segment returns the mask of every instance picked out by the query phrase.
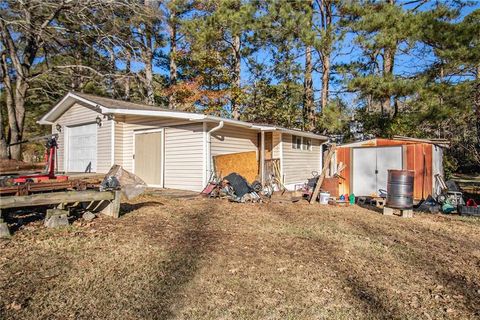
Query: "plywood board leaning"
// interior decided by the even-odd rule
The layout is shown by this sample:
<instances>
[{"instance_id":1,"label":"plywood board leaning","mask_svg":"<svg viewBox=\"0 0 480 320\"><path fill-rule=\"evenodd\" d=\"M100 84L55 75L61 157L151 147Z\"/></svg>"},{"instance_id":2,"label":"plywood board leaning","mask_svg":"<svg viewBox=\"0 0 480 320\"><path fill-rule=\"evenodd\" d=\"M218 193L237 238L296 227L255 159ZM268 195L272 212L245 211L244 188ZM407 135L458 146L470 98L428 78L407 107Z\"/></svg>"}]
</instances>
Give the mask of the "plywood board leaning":
<instances>
[{"instance_id":1,"label":"plywood board leaning","mask_svg":"<svg viewBox=\"0 0 480 320\"><path fill-rule=\"evenodd\" d=\"M214 162L216 175L219 177L224 177L231 173L235 172L239 174L245 178L250 183L254 181L258 178L259 168L256 151L251 151L249 152L245 152L229 154L214 156Z\"/></svg>"}]
</instances>

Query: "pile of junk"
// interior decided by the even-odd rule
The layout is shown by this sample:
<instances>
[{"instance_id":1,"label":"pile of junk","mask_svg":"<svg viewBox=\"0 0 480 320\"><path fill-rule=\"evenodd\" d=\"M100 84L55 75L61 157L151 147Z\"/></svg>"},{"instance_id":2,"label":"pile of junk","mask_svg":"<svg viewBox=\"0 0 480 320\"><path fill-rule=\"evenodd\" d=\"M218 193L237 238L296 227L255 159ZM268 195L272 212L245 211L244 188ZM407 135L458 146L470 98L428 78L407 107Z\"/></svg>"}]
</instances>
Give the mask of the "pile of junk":
<instances>
[{"instance_id":1,"label":"pile of junk","mask_svg":"<svg viewBox=\"0 0 480 320\"><path fill-rule=\"evenodd\" d=\"M232 202L245 203L260 203L271 198L274 191L274 186L267 182L263 187L261 182L257 180L250 183L242 176L240 174L233 172L222 178L213 177L201 193L203 195L212 198L225 198Z\"/></svg>"},{"instance_id":2,"label":"pile of junk","mask_svg":"<svg viewBox=\"0 0 480 320\"><path fill-rule=\"evenodd\" d=\"M421 211L433 213L438 213L440 212L448 214L452 214L456 213L461 215L474 216L480 216L480 205L472 198L468 198L465 202L465 196L458 184L453 180L444 181L443 177L437 174L435 177L439 191L435 200L432 196L429 196L417 206L414 208L418 211Z\"/></svg>"}]
</instances>

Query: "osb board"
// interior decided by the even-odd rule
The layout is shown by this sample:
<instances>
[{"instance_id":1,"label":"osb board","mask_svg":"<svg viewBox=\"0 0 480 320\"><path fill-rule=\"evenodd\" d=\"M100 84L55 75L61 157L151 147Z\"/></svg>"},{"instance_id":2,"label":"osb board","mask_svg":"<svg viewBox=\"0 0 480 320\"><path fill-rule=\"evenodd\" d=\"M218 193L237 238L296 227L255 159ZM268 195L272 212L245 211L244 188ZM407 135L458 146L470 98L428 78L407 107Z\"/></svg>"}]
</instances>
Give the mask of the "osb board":
<instances>
[{"instance_id":1,"label":"osb board","mask_svg":"<svg viewBox=\"0 0 480 320\"><path fill-rule=\"evenodd\" d=\"M259 168L257 158L256 151L252 151L250 152L245 152L229 154L214 156L214 161L216 173L220 177L224 177L231 173L235 172L243 176L250 183L256 180L258 176Z\"/></svg>"},{"instance_id":2,"label":"osb board","mask_svg":"<svg viewBox=\"0 0 480 320\"><path fill-rule=\"evenodd\" d=\"M325 178L322 184L321 189L323 191L329 192L332 197L339 197L339 178Z\"/></svg>"}]
</instances>

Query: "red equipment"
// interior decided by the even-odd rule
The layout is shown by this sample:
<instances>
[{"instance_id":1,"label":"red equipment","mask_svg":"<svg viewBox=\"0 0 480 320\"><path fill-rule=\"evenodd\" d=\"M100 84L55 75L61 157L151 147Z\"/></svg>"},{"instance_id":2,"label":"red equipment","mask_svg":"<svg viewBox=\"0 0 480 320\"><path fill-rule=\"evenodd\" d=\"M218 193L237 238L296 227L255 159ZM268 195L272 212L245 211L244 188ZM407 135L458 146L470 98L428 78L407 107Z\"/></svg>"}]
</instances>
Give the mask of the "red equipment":
<instances>
[{"instance_id":1,"label":"red equipment","mask_svg":"<svg viewBox=\"0 0 480 320\"><path fill-rule=\"evenodd\" d=\"M45 173L41 174L21 175L23 176L14 177L13 180L16 183L36 182L51 181L53 180L58 181L67 181L69 176L63 175L55 176L56 166L56 151L58 147L57 140L56 142L57 134L51 135L43 136L15 143L10 145L20 144L37 140L41 140L46 139L45 147L46 147L44 158L46 163Z\"/></svg>"}]
</instances>

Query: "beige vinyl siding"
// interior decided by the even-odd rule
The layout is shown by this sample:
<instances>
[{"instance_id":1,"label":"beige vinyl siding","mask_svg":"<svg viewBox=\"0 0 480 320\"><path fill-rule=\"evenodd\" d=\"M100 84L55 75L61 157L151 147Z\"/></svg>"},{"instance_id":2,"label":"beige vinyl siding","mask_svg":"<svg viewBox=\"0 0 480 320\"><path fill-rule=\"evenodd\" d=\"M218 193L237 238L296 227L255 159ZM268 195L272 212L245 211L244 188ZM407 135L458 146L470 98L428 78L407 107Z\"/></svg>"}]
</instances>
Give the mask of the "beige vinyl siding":
<instances>
[{"instance_id":1,"label":"beige vinyl siding","mask_svg":"<svg viewBox=\"0 0 480 320\"><path fill-rule=\"evenodd\" d=\"M167 188L201 191L203 183L203 124L198 124L180 125L178 126L165 128L165 171L164 186Z\"/></svg>"},{"instance_id":2,"label":"beige vinyl siding","mask_svg":"<svg viewBox=\"0 0 480 320\"><path fill-rule=\"evenodd\" d=\"M165 126L178 124L183 122L178 120L172 119L153 117L132 116L128 116L121 118L117 119L118 122L123 122L122 127L122 138L123 136L121 156L116 159L121 159L121 163L118 164L122 165L127 171L133 172L134 136L134 131L139 130L153 129L158 128L162 128Z\"/></svg>"},{"instance_id":3,"label":"beige vinyl siding","mask_svg":"<svg viewBox=\"0 0 480 320\"><path fill-rule=\"evenodd\" d=\"M123 161L124 155L123 151L124 141L124 124L123 122L115 121L115 125L114 152L114 164L121 165L123 165Z\"/></svg>"},{"instance_id":4,"label":"beige vinyl siding","mask_svg":"<svg viewBox=\"0 0 480 320\"><path fill-rule=\"evenodd\" d=\"M106 119L103 119L103 115L89 108L76 103L60 116L52 126L52 133L58 133L58 171L65 171L65 156L66 152L65 147L65 139L67 132L66 127L95 123L97 115L102 118L102 126L97 128L97 168L96 172L102 173L106 173L109 169L111 165L111 122ZM62 132L57 132L56 127L55 129L57 123L62 126Z\"/></svg>"},{"instance_id":5,"label":"beige vinyl siding","mask_svg":"<svg viewBox=\"0 0 480 320\"><path fill-rule=\"evenodd\" d=\"M292 148L292 134L282 134L283 152L283 163L282 167L285 180L285 184L303 183L308 178L312 177L312 171L320 172L321 168L321 144L320 140L312 139L312 149L311 151Z\"/></svg>"},{"instance_id":6,"label":"beige vinyl siding","mask_svg":"<svg viewBox=\"0 0 480 320\"><path fill-rule=\"evenodd\" d=\"M218 155L235 153L253 151L257 151L257 131L233 126L225 125L223 128L211 134L211 155L214 156ZM209 125L209 130L214 126Z\"/></svg>"}]
</instances>

